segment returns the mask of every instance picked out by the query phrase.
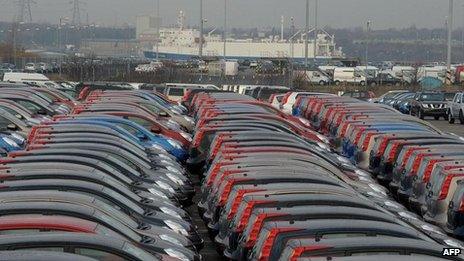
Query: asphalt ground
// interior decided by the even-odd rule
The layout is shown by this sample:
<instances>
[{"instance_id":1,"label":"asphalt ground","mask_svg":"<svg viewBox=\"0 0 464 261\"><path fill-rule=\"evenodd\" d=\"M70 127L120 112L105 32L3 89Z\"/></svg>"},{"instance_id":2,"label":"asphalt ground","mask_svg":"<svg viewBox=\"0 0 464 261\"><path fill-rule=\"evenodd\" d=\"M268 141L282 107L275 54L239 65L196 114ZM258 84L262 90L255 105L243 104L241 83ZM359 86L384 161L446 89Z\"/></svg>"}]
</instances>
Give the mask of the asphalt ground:
<instances>
[{"instance_id":1,"label":"asphalt ground","mask_svg":"<svg viewBox=\"0 0 464 261\"><path fill-rule=\"evenodd\" d=\"M441 130L445 132L453 133L459 136L464 137L464 125L461 125L459 121L460 120L456 120L454 124L449 124L448 121L447 121L442 118L439 120L435 120L432 118L425 118L426 122L427 121Z\"/></svg>"}]
</instances>

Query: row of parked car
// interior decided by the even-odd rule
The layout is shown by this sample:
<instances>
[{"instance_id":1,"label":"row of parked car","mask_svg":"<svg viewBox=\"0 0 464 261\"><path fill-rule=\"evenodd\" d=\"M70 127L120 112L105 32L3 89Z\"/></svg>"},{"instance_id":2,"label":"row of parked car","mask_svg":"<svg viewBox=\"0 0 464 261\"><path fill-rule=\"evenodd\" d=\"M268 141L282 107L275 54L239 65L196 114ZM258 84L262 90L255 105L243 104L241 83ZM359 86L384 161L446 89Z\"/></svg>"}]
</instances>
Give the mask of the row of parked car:
<instances>
[{"instance_id":1,"label":"row of parked car","mask_svg":"<svg viewBox=\"0 0 464 261\"><path fill-rule=\"evenodd\" d=\"M251 97L237 94L214 91L203 91L193 95L186 104L196 122L188 163L191 169L203 170L201 192L198 208L219 253L232 260L389 260L440 260L444 259L461 260L458 256L442 257L444 247L463 247L461 242L447 236L443 230L425 222L391 198L388 191L374 180L369 173L358 168L345 158L333 153L325 136L312 130L313 121L287 114L267 103L257 101ZM357 101L352 99L314 94L304 98L298 97L296 104L304 104L304 101L330 99ZM291 99L296 95L290 94L285 99ZM322 106L331 103L321 102Z\"/></svg>"},{"instance_id":2,"label":"row of parked car","mask_svg":"<svg viewBox=\"0 0 464 261\"><path fill-rule=\"evenodd\" d=\"M35 88L9 85L0 89L0 147L2 156L0 160L0 260L200 260L199 250L203 248L203 242L184 207L191 205L195 190L183 162L187 161L191 137L189 131L193 129L193 120L186 115L186 108L170 101L162 95L152 91L121 91L84 88L79 101L56 89Z\"/></svg>"},{"instance_id":3,"label":"row of parked car","mask_svg":"<svg viewBox=\"0 0 464 261\"><path fill-rule=\"evenodd\" d=\"M327 136L330 141L332 149L349 160L358 167L373 174L382 184L390 188L391 194L430 223L439 226L449 234L459 238L464 238L463 228L464 220L464 184L463 164L460 160L464 155L463 151L464 140L460 137L445 133L426 122L411 116L402 114L388 105L369 103L350 98L324 95L303 95L295 102L293 110L294 115L308 120L317 131Z\"/></svg>"}]
</instances>

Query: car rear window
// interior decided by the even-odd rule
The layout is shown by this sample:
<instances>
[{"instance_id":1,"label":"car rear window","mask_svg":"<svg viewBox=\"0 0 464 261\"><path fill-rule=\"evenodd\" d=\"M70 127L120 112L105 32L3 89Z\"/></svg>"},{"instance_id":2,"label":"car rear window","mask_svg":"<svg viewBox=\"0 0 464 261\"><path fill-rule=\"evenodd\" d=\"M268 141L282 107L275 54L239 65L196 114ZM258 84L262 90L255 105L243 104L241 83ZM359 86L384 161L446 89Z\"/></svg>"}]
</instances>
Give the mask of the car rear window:
<instances>
[{"instance_id":1,"label":"car rear window","mask_svg":"<svg viewBox=\"0 0 464 261\"><path fill-rule=\"evenodd\" d=\"M169 87L168 95L171 96L183 96L184 94L184 89L182 88L175 88L171 87L170 89Z\"/></svg>"}]
</instances>

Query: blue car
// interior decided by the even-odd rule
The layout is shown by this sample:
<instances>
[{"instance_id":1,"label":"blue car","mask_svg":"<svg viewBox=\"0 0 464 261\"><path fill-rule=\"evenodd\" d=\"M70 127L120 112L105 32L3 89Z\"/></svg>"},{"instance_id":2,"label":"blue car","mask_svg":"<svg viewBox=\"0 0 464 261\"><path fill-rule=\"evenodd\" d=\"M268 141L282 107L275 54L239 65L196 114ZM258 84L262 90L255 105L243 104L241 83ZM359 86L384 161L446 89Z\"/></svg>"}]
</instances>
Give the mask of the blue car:
<instances>
[{"instance_id":1,"label":"blue car","mask_svg":"<svg viewBox=\"0 0 464 261\"><path fill-rule=\"evenodd\" d=\"M0 136L0 148L7 152L9 152L21 150L24 148L25 140L19 135L11 134L11 135L3 133L1 133Z\"/></svg>"},{"instance_id":2,"label":"blue car","mask_svg":"<svg viewBox=\"0 0 464 261\"><path fill-rule=\"evenodd\" d=\"M74 119L66 119L57 123L62 124L71 124L76 123L98 125L108 127L135 141L142 146L147 148L154 147L160 147L175 157L180 161L185 161L188 157L188 152L184 149L180 143L175 140L159 135L153 134L140 125L129 120L117 117L101 115L101 116L78 117Z\"/></svg>"}]
</instances>

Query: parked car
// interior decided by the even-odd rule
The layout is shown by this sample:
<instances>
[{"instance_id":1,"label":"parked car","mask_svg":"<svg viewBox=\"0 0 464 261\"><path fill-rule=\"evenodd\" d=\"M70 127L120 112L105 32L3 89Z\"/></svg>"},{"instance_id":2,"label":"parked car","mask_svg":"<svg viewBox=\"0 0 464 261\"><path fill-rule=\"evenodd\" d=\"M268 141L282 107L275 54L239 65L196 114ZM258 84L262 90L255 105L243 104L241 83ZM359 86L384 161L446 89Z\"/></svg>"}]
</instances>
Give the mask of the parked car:
<instances>
[{"instance_id":1,"label":"parked car","mask_svg":"<svg viewBox=\"0 0 464 261\"><path fill-rule=\"evenodd\" d=\"M421 120L428 116L432 116L435 120L439 120L441 116L447 120L447 104L445 98L445 94L438 92L418 92L411 101L410 106L410 111L411 115L418 116Z\"/></svg>"}]
</instances>

